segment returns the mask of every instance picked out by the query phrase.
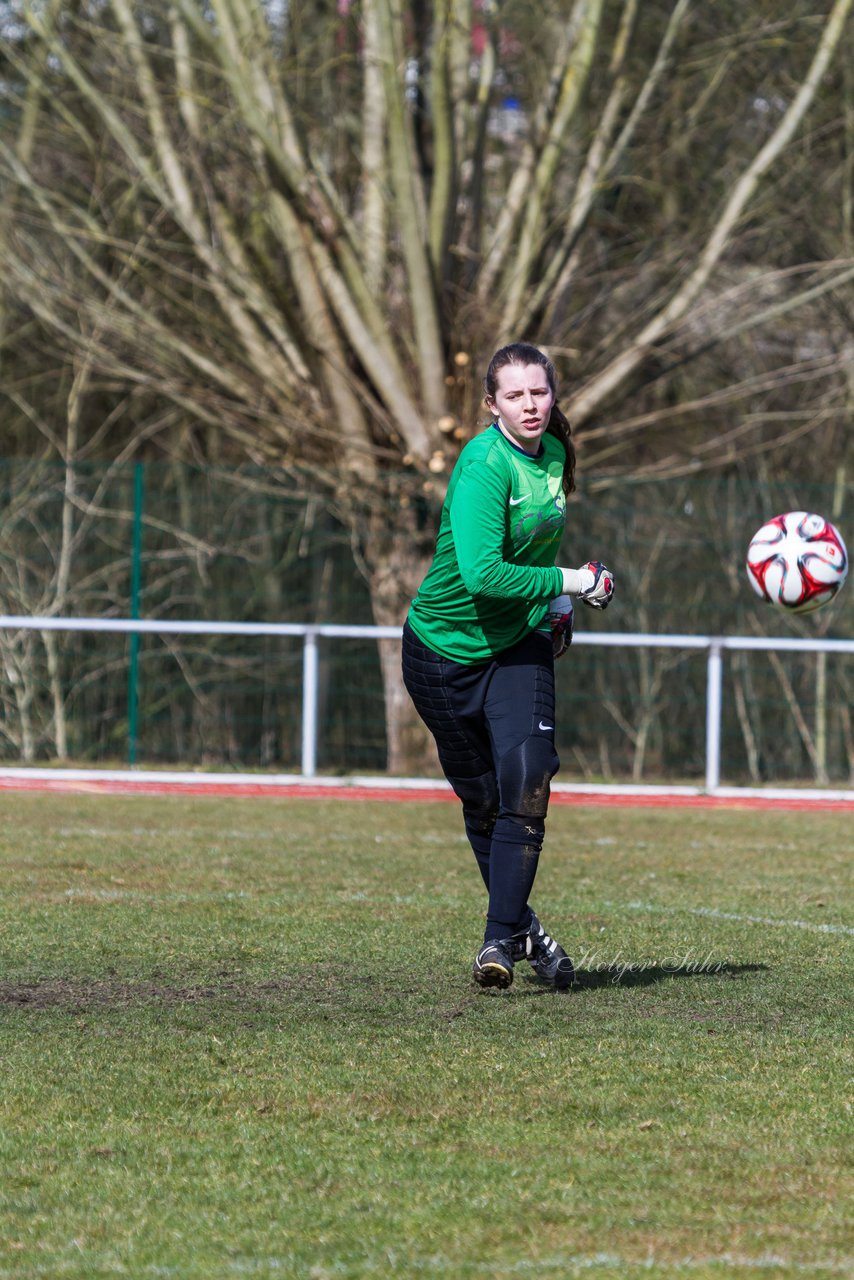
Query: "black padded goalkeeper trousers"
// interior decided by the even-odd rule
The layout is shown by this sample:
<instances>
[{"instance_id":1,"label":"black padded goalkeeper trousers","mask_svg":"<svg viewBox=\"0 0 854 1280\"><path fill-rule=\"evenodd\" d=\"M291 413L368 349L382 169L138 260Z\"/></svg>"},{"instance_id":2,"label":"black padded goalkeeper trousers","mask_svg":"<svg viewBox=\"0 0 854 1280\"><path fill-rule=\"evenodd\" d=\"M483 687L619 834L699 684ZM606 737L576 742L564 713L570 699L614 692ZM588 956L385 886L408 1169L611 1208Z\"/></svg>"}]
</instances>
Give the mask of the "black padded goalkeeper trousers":
<instances>
[{"instance_id":1,"label":"black padded goalkeeper trousers","mask_svg":"<svg viewBox=\"0 0 854 1280\"><path fill-rule=\"evenodd\" d=\"M462 804L466 832L489 895L485 940L509 937L531 921L528 902L543 841L550 782L559 765L554 743L555 717L554 666L550 636L535 632L486 663L461 664L440 656L418 638L406 622L403 634L403 679L417 711L435 738L441 768Z\"/></svg>"}]
</instances>

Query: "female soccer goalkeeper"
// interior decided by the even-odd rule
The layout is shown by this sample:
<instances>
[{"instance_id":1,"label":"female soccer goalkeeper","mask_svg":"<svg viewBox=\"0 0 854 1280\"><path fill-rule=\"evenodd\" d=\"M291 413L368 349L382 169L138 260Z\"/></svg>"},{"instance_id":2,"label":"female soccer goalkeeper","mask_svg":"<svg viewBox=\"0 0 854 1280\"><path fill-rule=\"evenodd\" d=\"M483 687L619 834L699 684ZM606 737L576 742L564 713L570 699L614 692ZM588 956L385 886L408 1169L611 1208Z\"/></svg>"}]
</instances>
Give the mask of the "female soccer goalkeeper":
<instances>
[{"instance_id":1,"label":"female soccer goalkeeper","mask_svg":"<svg viewBox=\"0 0 854 1280\"><path fill-rule=\"evenodd\" d=\"M474 961L473 978L481 987L510 987L515 962L526 957L538 975L557 989L571 986L574 976L572 961L541 924L528 903L543 841L550 782L559 764L555 749L554 661L572 640L572 594L594 608L605 609L614 593L614 576L597 560L575 570L554 566L565 523L567 497L574 488L575 453L567 420L558 407L555 368L545 354L531 345L516 342L494 353L484 381L486 403L494 421L463 448L448 484L433 561L410 608L403 635L403 678L417 711L435 737L441 767L462 803L465 829L489 895L484 942Z\"/></svg>"}]
</instances>

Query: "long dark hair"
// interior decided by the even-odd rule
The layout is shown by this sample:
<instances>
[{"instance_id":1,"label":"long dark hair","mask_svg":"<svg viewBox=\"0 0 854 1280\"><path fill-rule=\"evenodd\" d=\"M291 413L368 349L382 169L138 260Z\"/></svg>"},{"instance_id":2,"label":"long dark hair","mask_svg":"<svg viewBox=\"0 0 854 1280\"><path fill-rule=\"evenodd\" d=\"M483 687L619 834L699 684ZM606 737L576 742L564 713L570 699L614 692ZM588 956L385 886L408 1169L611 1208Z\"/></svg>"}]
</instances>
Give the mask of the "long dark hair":
<instances>
[{"instance_id":1,"label":"long dark hair","mask_svg":"<svg viewBox=\"0 0 854 1280\"><path fill-rule=\"evenodd\" d=\"M520 366L537 365L544 369L550 389L556 396L546 430L563 444L565 454L562 481L563 490L567 500L575 487L576 452L571 436L570 423L558 406L557 397L557 379L554 364L545 354L533 345L519 342L506 345L495 352L489 364L483 385L488 398L494 399L497 389L497 374L504 367L512 364Z\"/></svg>"}]
</instances>

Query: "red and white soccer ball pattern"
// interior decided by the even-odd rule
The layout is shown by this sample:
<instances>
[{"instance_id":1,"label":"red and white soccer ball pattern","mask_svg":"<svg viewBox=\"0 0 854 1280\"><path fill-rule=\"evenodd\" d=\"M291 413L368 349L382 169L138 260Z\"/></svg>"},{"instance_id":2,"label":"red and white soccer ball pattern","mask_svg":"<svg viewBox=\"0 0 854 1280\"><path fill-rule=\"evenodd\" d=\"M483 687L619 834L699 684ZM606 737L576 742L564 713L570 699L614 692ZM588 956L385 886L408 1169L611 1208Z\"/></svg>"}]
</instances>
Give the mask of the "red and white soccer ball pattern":
<instances>
[{"instance_id":1,"label":"red and white soccer ball pattern","mask_svg":"<svg viewBox=\"0 0 854 1280\"><path fill-rule=\"evenodd\" d=\"M832 599L845 583L848 567L847 551L841 535L833 524L818 514L796 511L776 516L761 527L751 540L747 554L747 573L752 586L761 598L790 612L799 613L815 610Z\"/></svg>"}]
</instances>

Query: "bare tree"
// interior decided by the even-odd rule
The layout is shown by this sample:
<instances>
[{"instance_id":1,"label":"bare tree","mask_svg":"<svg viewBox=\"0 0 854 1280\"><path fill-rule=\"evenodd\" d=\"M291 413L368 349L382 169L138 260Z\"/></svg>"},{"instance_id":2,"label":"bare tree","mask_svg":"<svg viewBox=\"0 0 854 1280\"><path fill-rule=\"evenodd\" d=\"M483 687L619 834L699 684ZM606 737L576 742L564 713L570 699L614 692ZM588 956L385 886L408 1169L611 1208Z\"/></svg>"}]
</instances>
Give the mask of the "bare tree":
<instances>
[{"instance_id":1,"label":"bare tree","mask_svg":"<svg viewBox=\"0 0 854 1280\"><path fill-rule=\"evenodd\" d=\"M398 623L421 574L432 535L415 500L398 501L402 469L429 495L438 493L477 417L479 364L498 340L527 336L549 347L576 387L567 399L587 466L665 473L726 462L736 449L767 448L778 438L781 388L800 389L798 438L836 426L845 398L843 356L831 339L808 358L759 346L743 368L747 339L779 332L782 319L836 301L852 278L849 207L840 194L838 241L793 248L785 196L816 163L833 198L850 174L850 119L835 109L834 61L854 2L716 7L714 20L687 0L649 6L580 0L537 8L477 10L466 0L410 5L394 0L268 10L256 0L175 0L167 7L120 0L80 0L74 6L23 4L28 31L4 42L5 94L13 119L0 133L0 178L15 204L1 235L6 307L36 322L80 380L96 377L122 395L169 408L178 421L163 447L279 467L285 475L309 469L351 521L378 623ZM402 764L403 719L396 656L383 653L393 768ZM724 398L740 417L737 429L718 416ZM71 485L75 444L65 435ZM132 421L120 448L137 446Z\"/></svg>"}]
</instances>

